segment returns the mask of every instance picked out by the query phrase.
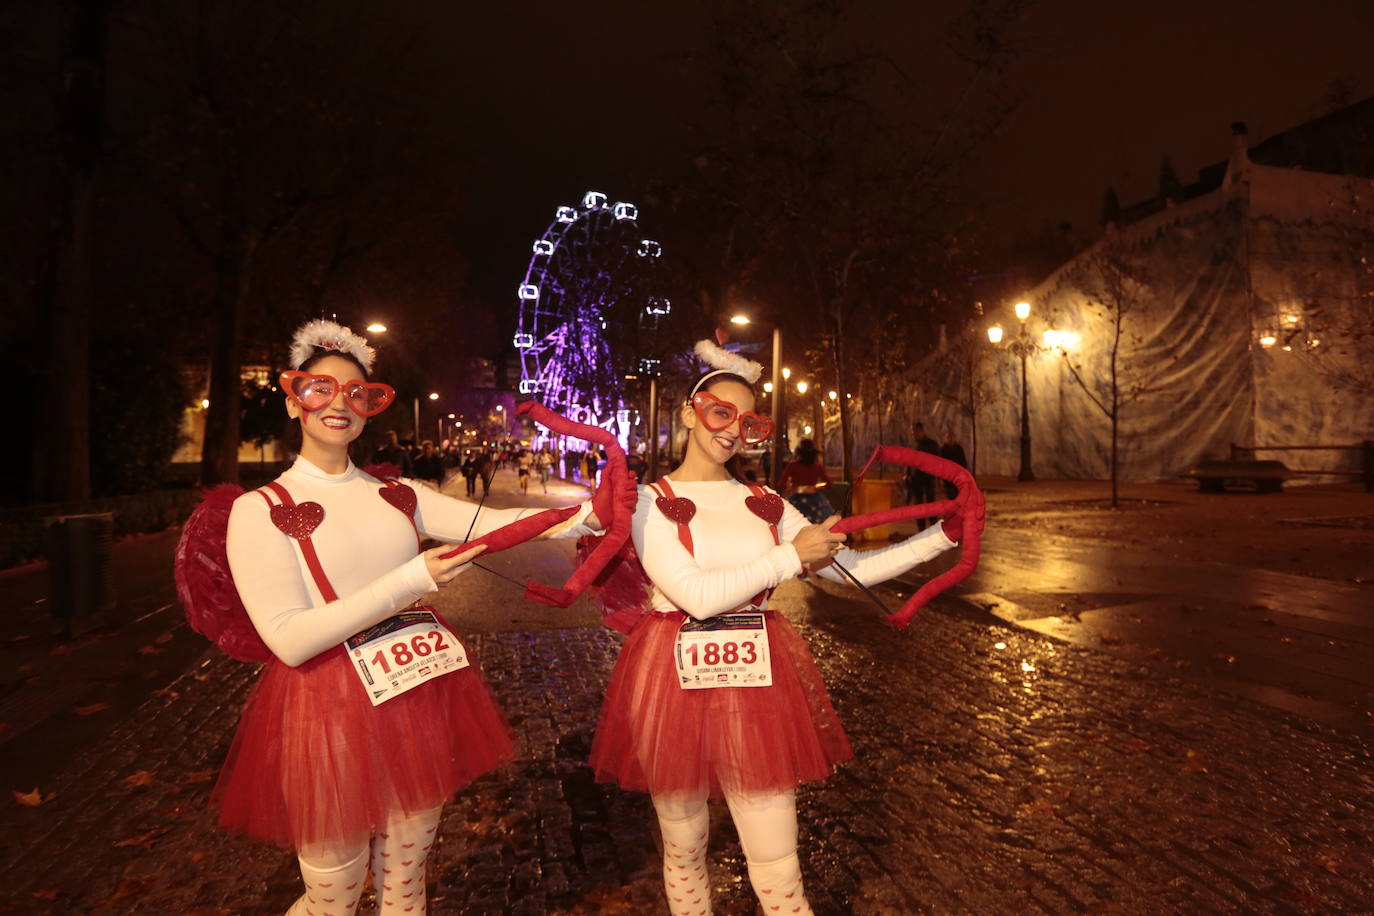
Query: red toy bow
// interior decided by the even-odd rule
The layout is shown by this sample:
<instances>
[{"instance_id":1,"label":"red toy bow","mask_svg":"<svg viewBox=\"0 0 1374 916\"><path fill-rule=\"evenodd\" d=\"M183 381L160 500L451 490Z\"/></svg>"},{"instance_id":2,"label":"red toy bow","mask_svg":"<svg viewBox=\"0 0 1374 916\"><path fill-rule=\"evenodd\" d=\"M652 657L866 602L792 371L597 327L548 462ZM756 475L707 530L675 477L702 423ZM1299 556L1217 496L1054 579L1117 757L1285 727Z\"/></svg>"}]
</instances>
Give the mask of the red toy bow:
<instances>
[{"instance_id":1,"label":"red toy bow","mask_svg":"<svg viewBox=\"0 0 1374 916\"><path fill-rule=\"evenodd\" d=\"M527 583L525 598L558 607L567 607L580 596L616 554L628 538L637 495L635 482L627 467L625 452L611 433L598 427L569 420L533 400L518 405L516 415L528 415L537 422L555 432L602 445L607 452L607 466L592 499L593 507L605 533L560 590L532 582Z\"/></svg>"},{"instance_id":2,"label":"red toy bow","mask_svg":"<svg viewBox=\"0 0 1374 916\"><path fill-rule=\"evenodd\" d=\"M967 578L976 569L980 551L980 538L985 519L984 498L973 477L965 468L927 452L897 446L878 446L853 485L858 486L874 463L880 461L914 468L956 485L958 492L956 499L902 507L845 518L835 524L832 530L838 533L848 533L898 521L947 516L953 513L960 517L963 529L960 560L953 568L928 581L888 620L897 628L905 627L920 609L938 594Z\"/></svg>"}]
</instances>

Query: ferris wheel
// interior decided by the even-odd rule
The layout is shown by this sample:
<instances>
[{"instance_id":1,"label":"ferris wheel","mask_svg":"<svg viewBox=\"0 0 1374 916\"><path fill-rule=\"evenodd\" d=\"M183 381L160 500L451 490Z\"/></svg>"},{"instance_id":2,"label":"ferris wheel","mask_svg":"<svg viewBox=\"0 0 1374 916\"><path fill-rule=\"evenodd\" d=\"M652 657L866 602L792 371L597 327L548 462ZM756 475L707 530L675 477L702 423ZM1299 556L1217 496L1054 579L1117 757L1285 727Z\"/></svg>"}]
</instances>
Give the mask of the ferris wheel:
<instances>
[{"instance_id":1,"label":"ferris wheel","mask_svg":"<svg viewBox=\"0 0 1374 916\"><path fill-rule=\"evenodd\" d=\"M668 298L656 295L653 281L662 250L658 242L644 237L638 225L638 207L628 202L610 203L603 192L587 191L578 206L558 206L553 220L533 246L525 276L518 288L519 318L513 342L521 357L520 393L536 397L553 410L580 421L606 427L617 422L623 435L629 422L624 391L624 376L654 367L639 365L639 341L643 331L652 331L671 308Z\"/></svg>"}]
</instances>

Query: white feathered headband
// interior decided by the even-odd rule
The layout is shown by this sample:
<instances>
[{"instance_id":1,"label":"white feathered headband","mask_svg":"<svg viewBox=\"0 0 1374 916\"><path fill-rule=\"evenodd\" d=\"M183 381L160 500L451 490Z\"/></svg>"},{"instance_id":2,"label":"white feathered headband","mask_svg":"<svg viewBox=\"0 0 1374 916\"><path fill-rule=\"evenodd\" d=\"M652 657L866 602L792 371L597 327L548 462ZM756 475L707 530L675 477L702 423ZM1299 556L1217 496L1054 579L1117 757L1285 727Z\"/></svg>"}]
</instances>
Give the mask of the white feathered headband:
<instances>
[{"instance_id":1,"label":"white feathered headband","mask_svg":"<svg viewBox=\"0 0 1374 916\"><path fill-rule=\"evenodd\" d=\"M301 326L294 334L290 355L290 365L297 370L314 355L316 349L332 350L351 357L370 375L376 358L375 350L367 344L367 340L354 333L348 328L326 319L315 319Z\"/></svg>"},{"instance_id":2,"label":"white feathered headband","mask_svg":"<svg viewBox=\"0 0 1374 916\"><path fill-rule=\"evenodd\" d=\"M762 373L762 365L739 354L730 352L710 339L702 339L695 344L694 351L698 358L715 370L703 376L696 384L688 395L688 401L714 377L725 374L732 374L744 379L751 385L757 382Z\"/></svg>"}]
</instances>

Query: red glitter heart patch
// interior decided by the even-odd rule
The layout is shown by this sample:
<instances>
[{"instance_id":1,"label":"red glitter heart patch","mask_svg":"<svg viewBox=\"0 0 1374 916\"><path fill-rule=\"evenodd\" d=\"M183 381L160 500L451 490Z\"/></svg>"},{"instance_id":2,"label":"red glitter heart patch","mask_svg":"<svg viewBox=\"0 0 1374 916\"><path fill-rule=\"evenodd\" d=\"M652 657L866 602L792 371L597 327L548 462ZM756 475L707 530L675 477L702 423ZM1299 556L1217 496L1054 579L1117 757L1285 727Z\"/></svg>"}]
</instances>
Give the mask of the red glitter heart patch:
<instances>
[{"instance_id":1,"label":"red glitter heart patch","mask_svg":"<svg viewBox=\"0 0 1374 916\"><path fill-rule=\"evenodd\" d=\"M324 509L319 503L308 501L292 506L280 504L271 506L270 517L275 526L288 535L299 540L308 539L324 518Z\"/></svg>"},{"instance_id":2,"label":"red glitter heart patch","mask_svg":"<svg viewBox=\"0 0 1374 916\"><path fill-rule=\"evenodd\" d=\"M782 498L773 492L760 497L752 495L746 499L746 506L751 512L771 525L777 525L784 513L784 504Z\"/></svg>"},{"instance_id":3,"label":"red glitter heart patch","mask_svg":"<svg viewBox=\"0 0 1374 916\"><path fill-rule=\"evenodd\" d=\"M413 517L417 507L417 496L413 489L407 485L401 484L394 484L383 487L379 492L382 498L394 507L409 517Z\"/></svg>"},{"instance_id":4,"label":"red glitter heart patch","mask_svg":"<svg viewBox=\"0 0 1374 916\"><path fill-rule=\"evenodd\" d=\"M656 507L669 519L680 525L688 525L696 513L695 505L691 500L684 497L670 498L661 496L656 499Z\"/></svg>"}]
</instances>

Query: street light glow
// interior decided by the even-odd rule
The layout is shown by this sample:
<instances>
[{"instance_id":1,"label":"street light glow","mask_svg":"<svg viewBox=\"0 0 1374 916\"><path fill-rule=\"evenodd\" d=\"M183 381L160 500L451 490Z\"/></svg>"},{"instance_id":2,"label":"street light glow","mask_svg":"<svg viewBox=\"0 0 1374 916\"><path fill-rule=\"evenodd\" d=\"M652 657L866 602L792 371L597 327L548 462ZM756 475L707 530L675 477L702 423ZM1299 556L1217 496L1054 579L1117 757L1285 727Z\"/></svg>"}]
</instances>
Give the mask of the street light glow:
<instances>
[{"instance_id":1,"label":"street light glow","mask_svg":"<svg viewBox=\"0 0 1374 916\"><path fill-rule=\"evenodd\" d=\"M995 325L988 328L987 331L988 338L991 343L996 344L1000 343L1003 338L1003 330L999 325Z\"/></svg>"},{"instance_id":2,"label":"street light glow","mask_svg":"<svg viewBox=\"0 0 1374 916\"><path fill-rule=\"evenodd\" d=\"M494 408L498 412L503 412L504 410L504 406L499 404Z\"/></svg>"},{"instance_id":3,"label":"street light glow","mask_svg":"<svg viewBox=\"0 0 1374 916\"><path fill-rule=\"evenodd\" d=\"M797 389L800 394L804 394L808 392L809 386L808 382L804 381L799 381L797 384Z\"/></svg>"},{"instance_id":4,"label":"street light glow","mask_svg":"<svg viewBox=\"0 0 1374 916\"><path fill-rule=\"evenodd\" d=\"M453 413L449 413L447 416L448 419L455 419L456 415Z\"/></svg>"},{"instance_id":5,"label":"street light glow","mask_svg":"<svg viewBox=\"0 0 1374 916\"><path fill-rule=\"evenodd\" d=\"M1044 331L1042 336L1045 346L1053 348L1061 345L1061 337L1060 332L1051 328Z\"/></svg>"},{"instance_id":6,"label":"street light glow","mask_svg":"<svg viewBox=\"0 0 1374 916\"><path fill-rule=\"evenodd\" d=\"M1272 347L1277 341L1276 336L1271 332L1260 337L1259 342L1264 348Z\"/></svg>"},{"instance_id":7,"label":"street light glow","mask_svg":"<svg viewBox=\"0 0 1374 916\"><path fill-rule=\"evenodd\" d=\"M773 385L771 381L769 382L764 382L763 389L765 393L772 393L773 389Z\"/></svg>"},{"instance_id":8,"label":"street light glow","mask_svg":"<svg viewBox=\"0 0 1374 916\"><path fill-rule=\"evenodd\" d=\"M199 405L203 408L209 408L210 403L209 399L202 399Z\"/></svg>"},{"instance_id":9,"label":"street light glow","mask_svg":"<svg viewBox=\"0 0 1374 916\"><path fill-rule=\"evenodd\" d=\"M431 400L438 400L440 395L436 392L432 392L427 396Z\"/></svg>"},{"instance_id":10,"label":"street light glow","mask_svg":"<svg viewBox=\"0 0 1374 916\"><path fill-rule=\"evenodd\" d=\"M782 371L782 375L785 380L790 379L791 375L791 371L790 368L783 367Z\"/></svg>"},{"instance_id":11,"label":"street light glow","mask_svg":"<svg viewBox=\"0 0 1374 916\"><path fill-rule=\"evenodd\" d=\"M737 325L747 325L751 323L749 317L742 314L731 316L730 322Z\"/></svg>"},{"instance_id":12,"label":"street light glow","mask_svg":"<svg viewBox=\"0 0 1374 916\"><path fill-rule=\"evenodd\" d=\"M1014 307L1015 315L1019 320L1024 321L1028 318L1031 310L1031 306L1029 302L1023 301L1017 303Z\"/></svg>"},{"instance_id":13,"label":"street light glow","mask_svg":"<svg viewBox=\"0 0 1374 916\"><path fill-rule=\"evenodd\" d=\"M373 322L366 327L366 330L371 333L383 333L387 331L387 326L379 322Z\"/></svg>"},{"instance_id":14,"label":"street light glow","mask_svg":"<svg viewBox=\"0 0 1374 916\"><path fill-rule=\"evenodd\" d=\"M830 390L828 393L828 398L833 401L838 399L838 392L834 390Z\"/></svg>"}]
</instances>

